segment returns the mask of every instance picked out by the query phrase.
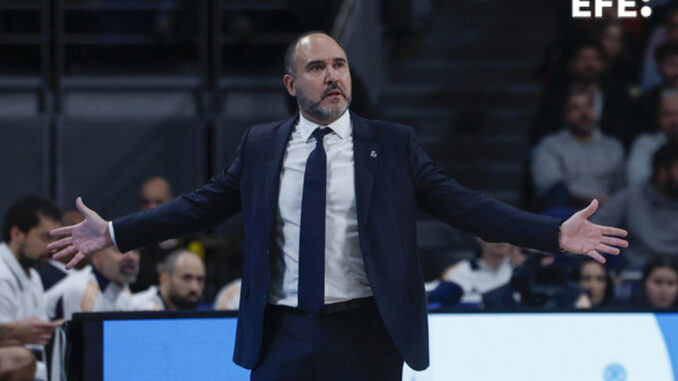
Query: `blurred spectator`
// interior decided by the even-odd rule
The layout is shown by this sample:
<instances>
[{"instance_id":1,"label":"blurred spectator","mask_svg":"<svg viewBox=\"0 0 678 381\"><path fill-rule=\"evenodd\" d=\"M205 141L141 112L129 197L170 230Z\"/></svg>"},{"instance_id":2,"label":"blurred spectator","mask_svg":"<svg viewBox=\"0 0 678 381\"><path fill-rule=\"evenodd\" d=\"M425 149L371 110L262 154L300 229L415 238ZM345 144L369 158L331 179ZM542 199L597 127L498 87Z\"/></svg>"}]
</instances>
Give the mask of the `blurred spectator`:
<instances>
[{"instance_id":1,"label":"blurred spectator","mask_svg":"<svg viewBox=\"0 0 678 381\"><path fill-rule=\"evenodd\" d=\"M578 262L572 272L571 277L574 282L578 283L580 287L587 291L591 301L592 307L610 306L614 301L614 286L610 275L606 267L598 262L590 258L587 258Z\"/></svg>"},{"instance_id":2,"label":"blurred spectator","mask_svg":"<svg viewBox=\"0 0 678 381\"><path fill-rule=\"evenodd\" d=\"M659 120L660 130L653 133L642 134L634 141L629 158L627 166L627 184L634 185L645 183L649 179L652 172L652 158L655 153L660 147L670 140L674 141L678 141L678 88L665 91L661 95L661 107L659 111ZM676 58L678 65L678 54Z\"/></svg>"},{"instance_id":3,"label":"blurred spectator","mask_svg":"<svg viewBox=\"0 0 678 381\"><path fill-rule=\"evenodd\" d=\"M45 291L49 290L54 285L67 276L81 270L89 265L89 258L86 258L75 266L69 273L65 266L72 257L65 257L58 260L50 259L44 265L39 268L39 272ZM62 219L65 226L69 226L77 224L84 220L84 218L77 210L72 210L64 213Z\"/></svg>"},{"instance_id":4,"label":"blurred spectator","mask_svg":"<svg viewBox=\"0 0 678 381\"><path fill-rule=\"evenodd\" d=\"M140 292L146 290L152 285L158 285L158 264L164 260L170 253L181 246L181 239L171 239L145 247L140 250L141 260L140 264L139 275L136 282L129 287L134 292ZM140 191L140 203L141 210L147 210L163 204L174 198L170 183L165 178L159 177L151 177L142 184Z\"/></svg>"},{"instance_id":5,"label":"blurred spectator","mask_svg":"<svg viewBox=\"0 0 678 381\"><path fill-rule=\"evenodd\" d=\"M568 279L567 272L569 261L563 257L545 256L539 253L532 253L522 266L516 268L510 282L503 286L482 295L483 306L487 309L507 309L519 307L531 307L548 308L561 307L590 308L591 302L585 290L575 283Z\"/></svg>"},{"instance_id":6,"label":"blurred spectator","mask_svg":"<svg viewBox=\"0 0 678 381\"><path fill-rule=\"evenodd\" d=\"M442 276L442 281L454 282L463 289L462 303L481 303L483 294L503 285L510 281L514 267L520 265L526 259L518 247L505 243L490 243L477 238L480 247L477 258L470 260L465 260L447 268Z\"/></svg>"},{"instance_id":7,"label":"blurred spectator","mask_svg":"<svg viewBox=\"0 0 678 381\"><path fill-rule=\"evenodd\" d=\"M655 308L666 308L678 306L678 264L676 264L675 257L666 255L660 255L650 259L644 268L640 286L636 301L639 306L647 306Z\"/></svg>"},{"instance_id":8,"label":"blurred spectator","mask_svg":"<svg viewBox=\"0 0 678 381\"><path fill-rule=\"evenodd\" d=\"M620 260L622 269L641 269L649 256L666 253L678 256L678 143L670 142L660 148L653 157L653 172L651 178L643 184L628 187L617 194L592 217L592 221L596 223L610 224L628 230L629 247L621 250Z\"/></svg>"},{"instance_id":9,"label":"blurred spectator","mask_svg":"<svg viewBox=\"0 0 678 381\"><path fill-rule=\"evenodd\" d=\"M656 60L662 79L661 83L645 91L639 98L637 102L638 106L637 121L639 128L646 132L655 132L661 127L660 116L660 105L662 100L662 96L668 89L678 89L678 41L670 41L664 43L657 48L656 53Z\"/></svg>"},{"instance_id":10,"label":"blurred spectator","mask_svg":"<svg viewBox=\"0 0 678 381\"><path fill-rule=\"evenodd\" d=\"M215 299L214 306L215 310L239 310L240 295L241 283L241 279L237 279L230 282L221 288Z\"/></svg>"},{"instance_id":11,"label":"blurred spectator","mask_svg":"<svg viewBox=\"0 0 678 381\"><path fill-rule=\"evenodd\" d=\"M658 47L663 43L667 41L678 41L678 7L672 5L666 11L664 17L664 22L657 27L651 34L646 46L641 77L641 89L648 90L655 86L660 85L662 81L655 58Z\"/></svg>"},{"instance_id":12,"label":"blurred spectator","mask_svg":"<svg viewBox=\"0 0 678 381\"><path fill-rule=\"evenodd\" d=\"M202 296L205 284L205 267L202 260L192 252L180 249L173 252L159 265L159 287L152 286L147 290L133 295L132 299L136 310L160 311L165 310L195 310Z\"/></svg>"},{"instance_id":13,"label":"blurred spectator","mask_svg":"<svg viewBox=\"0 0 678 381\"><path fill-rule=\"evenodd\" d=\"M61 322L48 323L44 307L44 292L40 276L34 268L49 258L47 244L52 241L48 231L62 226L61 213L57 207L49 201L30 194L11 205L5 217L2 232L4 241L0 246L0 323L8 323L20 332L32 331L40 333L39 337L33 336L16 342L14 346L25 345L40 353L56 328ZM41 360L36 367L36 377L44 377L46 372L44 364ZM24 351L15 348L9 354L20 355Z\"/></svg>"},{"instance_id":14,"label":"blurred spectator","mask_svg":"<svg viewBox=\"0 0 678 381\"><path fill-rule=\"evenodd\" d=\"M46 309L50 317L71 319L73 313L84 312L119 311L133 310L131 294L128 287L136 279L139 268L139 255L137 251L131 251L121 254L117 247L113 246L93 254L91 260L92 267L67 277L50 289L46 294Z\"/></svg>"},{"instance_id":15,"label":"blurred spectator","mask_svg":"<svg viewBox=\"0 0 678 381\"><path fill-rule=\"evenodd\" d=\"M604 132L620 139L625 144L629 143L635 133L633 124L630 120L630 101L628 89L623 84L605 77L606 68L604 48L596 41L586 40L578 44L573 50L568 60L566 76L546 89L541 107L539 111L534 125L530 128L529 139L531 143L537 142L545 135L559 130L562 125L563 116L567 111L567 100L573 92L587 91L593 96L593 121Z\"/></svg>"},{"instance_id":16,"label":"blurred spectator","mask_svg":"<svg viewBox=\"0 0 678 381\"><path fill-rule=\"evenodd\" d=\"M635 56L633 50L629 47L622 24L619 19L608 19L594 24L592 34L596 41L599 41L605 52L605 64L607 68L607 74L611 80L620 81L628 85L632 84L637 82L638 74L638 61Z\"/></svg>"},{"instance_id":17,"label":"blurred spectator","mask_svg":"<svg viewBox=\"0 0 678 381\"><path fill-rule=\"evenodd\" d=\"M603 202L623 184L624 151L620 141L602 133L598 130L594 121L593 101L589 93L579 90L572 93L567 100L567 105L564 120L565 129L545 137L535 148L531 166L533 182L544 207L568 207L577 208L587 205L594 197Z\"/></svg>"}]
</instances>

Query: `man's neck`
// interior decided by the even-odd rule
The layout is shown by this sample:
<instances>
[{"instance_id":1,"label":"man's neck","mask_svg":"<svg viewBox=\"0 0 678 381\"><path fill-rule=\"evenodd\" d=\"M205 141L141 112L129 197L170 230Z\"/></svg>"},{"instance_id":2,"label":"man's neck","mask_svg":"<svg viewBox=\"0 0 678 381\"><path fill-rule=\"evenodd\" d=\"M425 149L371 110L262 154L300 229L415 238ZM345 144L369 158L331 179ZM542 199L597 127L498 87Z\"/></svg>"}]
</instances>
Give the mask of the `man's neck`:
<instances>
[{"instance_id":1,"label":"man's neck","mask_svg":"<svg viewBox=\"0 0 678 381\"><path fill-rule=\"evenodd\" d=\"M503 261L504 257L505 256L488 255L484 255L480 257L485 263L492 271L496 271L501 265Z\"/></svg>"},{"instance_id":2,"label":"man's neck","mask_svg":"<svg viewBox=\"0 0 678 381\"><path fill-rule=\"evenodd\" d=\"M168 294L167 293L160 290L159 294L166 310L169 311L173 311L177 310L176 306L171 302Z\"/></svg>"},{"instance_id":3,"label":"man's neck","mask_svg":"<svg viewBox=\"0 0 678 381\"><path fill-rule=\"evenodd\" d=\"M7 245L10 251L23 270L25 272L26 276L30 278L30 266L24 266L23 262L20 255L20 250L17 244L13 244L11 241Z\"/></svg>"}]
</instances>

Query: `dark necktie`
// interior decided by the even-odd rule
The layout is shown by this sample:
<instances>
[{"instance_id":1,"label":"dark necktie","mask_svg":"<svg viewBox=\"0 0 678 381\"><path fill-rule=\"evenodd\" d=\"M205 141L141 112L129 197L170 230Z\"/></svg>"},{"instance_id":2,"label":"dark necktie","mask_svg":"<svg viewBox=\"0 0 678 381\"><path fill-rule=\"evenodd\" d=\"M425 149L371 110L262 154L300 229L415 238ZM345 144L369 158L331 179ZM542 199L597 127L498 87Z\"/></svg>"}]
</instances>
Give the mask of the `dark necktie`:
<instances>
[{"instance_id":1,"label":"dark necktie","mask_svg":"<svg viewBox=\"0 0 678 381\"><path fill-rule=\"evenodd\" d=\"M330 128L318 128L312 133L316 140L316 146L307 159L305 170L301 211L299 255L298 306L301 310L309 312L318 312L324 305L324 275L325 241L326 187L326 155L323 143L324 136L332 131Z\"/></svg>"}]
</instances>

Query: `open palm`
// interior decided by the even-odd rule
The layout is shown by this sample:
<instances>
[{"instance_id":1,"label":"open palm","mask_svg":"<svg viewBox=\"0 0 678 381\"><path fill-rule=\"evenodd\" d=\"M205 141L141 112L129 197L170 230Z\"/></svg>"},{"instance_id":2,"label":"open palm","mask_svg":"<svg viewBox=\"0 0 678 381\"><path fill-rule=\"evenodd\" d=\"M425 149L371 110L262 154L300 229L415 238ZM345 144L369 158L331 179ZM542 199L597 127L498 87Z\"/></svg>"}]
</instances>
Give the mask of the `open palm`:
<instances>
[{"instance_id":1,"label":"open palm","mask_svg":"<svg viewBox=\"0 0 678 381\"><path fill-rule=\"evenodd\" d=\"M581 254L589 256L601 263L605 263L605 259L600 253L618 255L619 251L618 247L628 247L628 241L617 237L627 237L627 231L619 228L597 225L587 219L598 209L598 201L594 199L587 207L577 212L562 224L559 239L559 244L562 249L575 254Z\"/></svg>"},{"instance_id":2,"label":"open palm","mask_svg":"<svg viewBox=\"0 0 678 381\"><path fill-rule=\"evenodd\" d=\"M76 201L76 206L78 210L85 218L81 223L52 230L49 234L53 237L64 237L57 241L53 242L48 245L48 250L60 250L52 256L56 259L73 256L66 266L67 269L70 269L89 255L93 253L101 250L113 244L108 231L108 223L95 212L90 209L85 205L79 196Z\"/></svg>"}]
</instances>

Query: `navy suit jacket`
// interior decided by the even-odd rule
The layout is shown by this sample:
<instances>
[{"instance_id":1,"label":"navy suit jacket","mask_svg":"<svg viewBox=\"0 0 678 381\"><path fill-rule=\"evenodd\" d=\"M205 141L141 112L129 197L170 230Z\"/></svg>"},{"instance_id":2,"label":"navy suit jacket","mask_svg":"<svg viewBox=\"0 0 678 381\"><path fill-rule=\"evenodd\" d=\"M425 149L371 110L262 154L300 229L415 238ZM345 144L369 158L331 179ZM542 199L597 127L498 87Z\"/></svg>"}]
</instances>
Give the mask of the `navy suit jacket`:
<instances>
[{"instance_id":1,"label":"navy suit jacket","mask_svg":"<svg viewBox=\"0 0 678 381\"><path fill-rule=\"evenodd\" d=\"M474 233L488 241L504 241L548 251L557 251L559 220L527 213L463 187L444 174L440 166L433 162L415 141L413 129L404 125L364 119L351 113L354 148L355 184L360 249L379 312L393 341L407 363L418 371L429 365L426 297L417 251L415 218L417 206L455 227ZM169 238L204 229L242 211L245 234L245 253L234 362L249 369L257 365L262 344L264 310L267 303L271 269L269 258L273 244L281 166L287 143L297 117L283 121L253 126L246 131L241 141L237 157L232 165L201 188L156 208L117 219L113 222L117 244L122 252Z\"/></svg>"}]
</instances>

